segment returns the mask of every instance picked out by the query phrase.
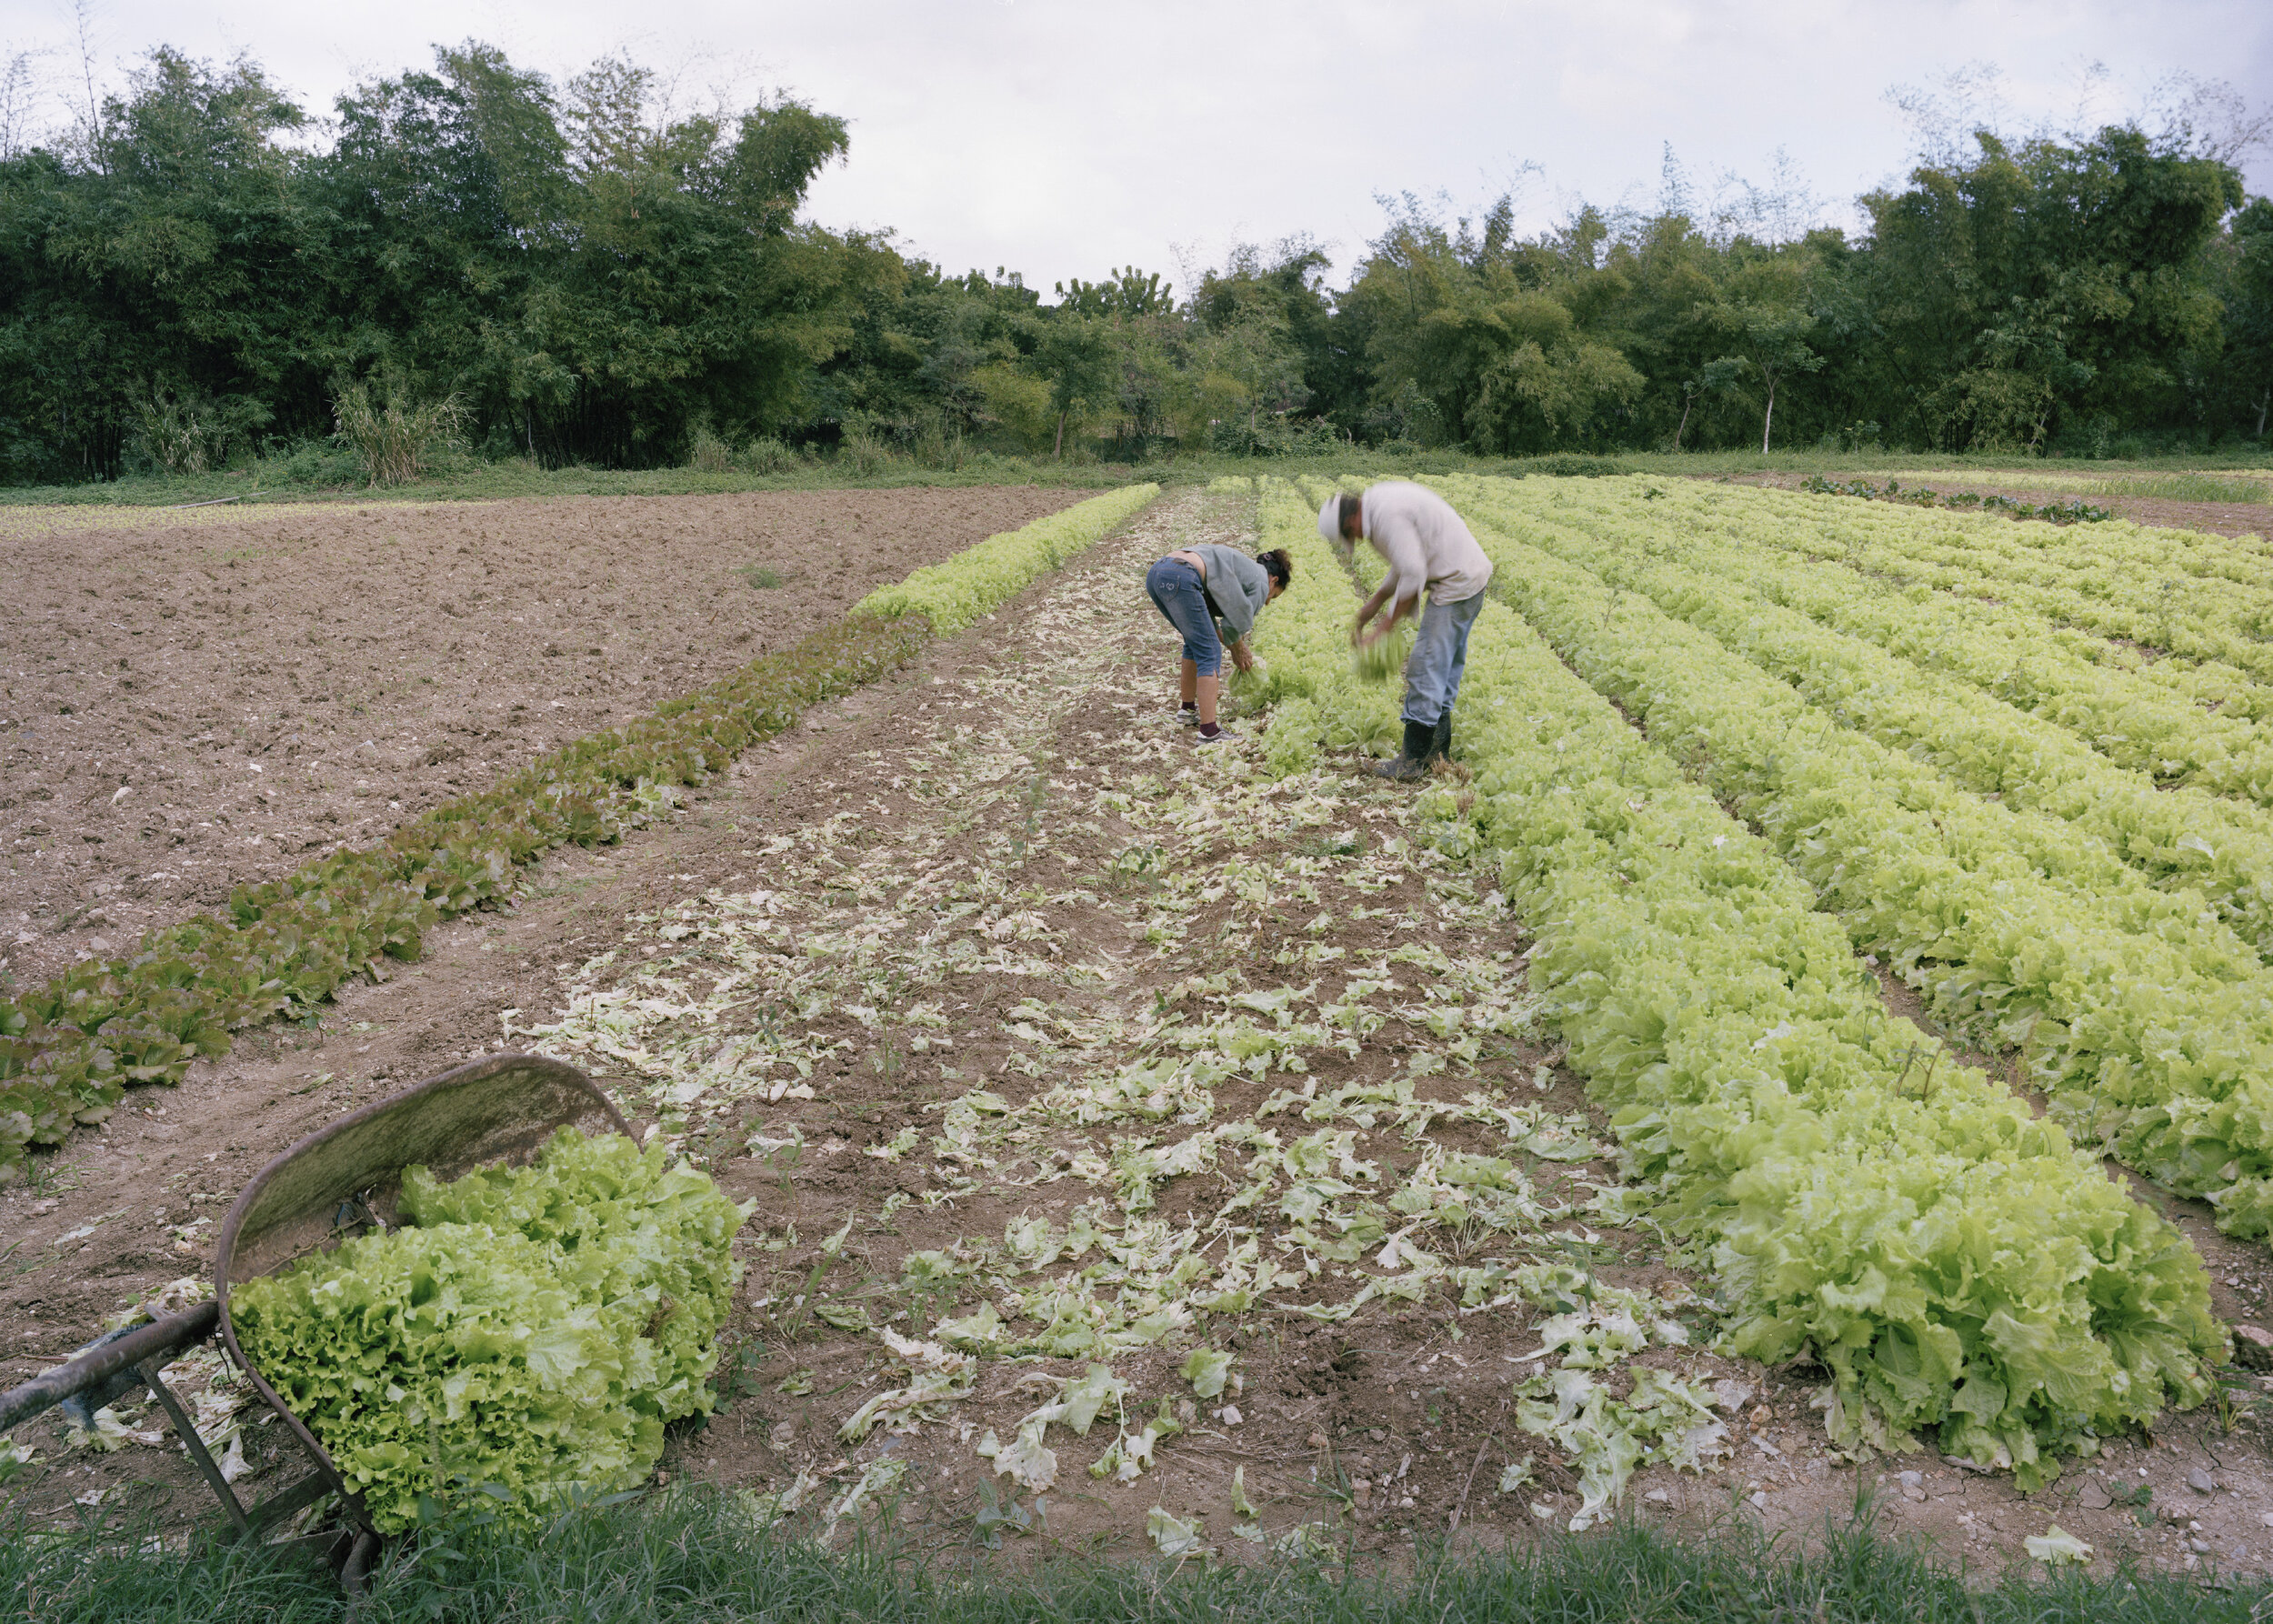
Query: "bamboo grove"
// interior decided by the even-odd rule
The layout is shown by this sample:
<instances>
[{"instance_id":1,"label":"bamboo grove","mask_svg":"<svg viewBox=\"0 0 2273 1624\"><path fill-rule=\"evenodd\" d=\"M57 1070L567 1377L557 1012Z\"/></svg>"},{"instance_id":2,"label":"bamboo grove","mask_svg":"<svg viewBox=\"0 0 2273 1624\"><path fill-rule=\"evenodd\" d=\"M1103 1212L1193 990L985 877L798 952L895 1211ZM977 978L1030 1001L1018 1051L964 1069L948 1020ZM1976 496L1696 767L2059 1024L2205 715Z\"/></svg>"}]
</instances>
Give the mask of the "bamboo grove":
<instances>
[{"instance_id":1,"label":"bamboo grove","mask_svg":"<svg viewBox=\"0 0 2273 1624\"><path fill-rule=\"evenodd\" d=\"M1307 237L1236 249L1184 291L1134 267L1042 293L1013 268L957 275L905 253L887 233L829 230L803 208L813 177L850 152L844 120L787 97L696 116L666 115L652 73L620 56L556 83L475 42L436 51L433 66L359 83L322 119L279 90L249 56L220 66L155 50L124 93L45 143L0 142L0 483L66 482L233 466L255 456L320 458L350 413L423 411L468 455L627 467L678 465L708 446L829 447L866 441L926 455L966 444L1059 457L1438 446L1486 454L1834 445L2122 456L2262 439L2273 403L2273 202L2246 197L2238 171L2185 127L2008 140L1984 130L1865 198L1855 232L1719 213L1692 197L1674 165L1653 208L1577 209L1560 228L1522 237L1508 198L1467 221L1412 199L1393 202L1379 236L1334 258Z\"/></svg>"}]
</instances>

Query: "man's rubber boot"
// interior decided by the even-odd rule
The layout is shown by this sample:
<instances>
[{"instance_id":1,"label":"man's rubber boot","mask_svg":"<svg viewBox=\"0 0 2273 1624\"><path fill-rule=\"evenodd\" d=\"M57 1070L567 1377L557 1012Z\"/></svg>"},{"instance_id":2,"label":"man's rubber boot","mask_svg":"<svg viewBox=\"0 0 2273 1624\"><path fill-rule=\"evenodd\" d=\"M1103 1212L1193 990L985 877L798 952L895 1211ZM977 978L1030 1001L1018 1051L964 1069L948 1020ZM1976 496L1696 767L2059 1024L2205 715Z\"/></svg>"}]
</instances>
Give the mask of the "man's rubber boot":
<instances>
[{"instance_id":1,"label":"man's rubber boot","mask_svg":"<svg viewBox=\"0 0 2273 1624\"><path fill-rule=\"evenodd\" d=\"M1377 764L1372 770L1378 776L1398 782L1417 781L1426 776L1432 757L1436 734L1434 726L1404 721L1404 739L1400 755L1393 759Z\"/></svg>"},{"instance_id":2,"label":"man's rubber boot","mask_svg":"<svg viewBox=\"0 0 2273 1624\"><path fill-rule=\"evenodd\" d=\"M1449 759L1452 739L1452 725L1450 713L1448 709L1436 725L1430 755L1432 759L1438 757Z\"/></svg>"}]
</instances>

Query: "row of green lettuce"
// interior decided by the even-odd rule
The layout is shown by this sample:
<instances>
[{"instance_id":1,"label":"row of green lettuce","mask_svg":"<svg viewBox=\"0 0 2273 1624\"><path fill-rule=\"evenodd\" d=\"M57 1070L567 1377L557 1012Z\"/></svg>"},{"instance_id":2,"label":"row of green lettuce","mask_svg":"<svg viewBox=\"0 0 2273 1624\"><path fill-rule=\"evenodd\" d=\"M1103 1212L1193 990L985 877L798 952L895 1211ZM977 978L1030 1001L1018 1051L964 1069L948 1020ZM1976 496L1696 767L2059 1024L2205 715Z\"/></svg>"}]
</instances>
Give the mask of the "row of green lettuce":
<instances>
[{"instance_id":1,"label":"row of green lettuce","mask_svg":"<svg viewBox=\"0 0 2273 1624\"><path fill-rule=\"evenodd\" d=\"M856 605L854 611L887 618L920 614L939 636L953 636L998 606L1040 575L1056 568L1093 544L1100 535L1145 506L1160 493L1158 485L1146 484L1124 487L1032 523L1016 532L996 536L937 565L920 567L903 581L876 589Z\"/></svg>"},{"instance_id":2,"label":"row of green lettuce","mask_svg":"<svg viewBox=\"0 0 2273 1624\"><path fill-rule=\"evenodd\" d=\"M1542 528L1495 493L1463 496L1462 508L1498 566L1498 586L1568 663L1774 845L1855 942L1918 989L1936 1020L1977 1034L1985 1048L2013 1048L2065 1124L2171 1188L2217 1202L2223 1228L2253 1236L2273 1226L2273 977L2195 892L2156 888L2071 825L1961 789L1932 765L1852 731L1709 635L1527 540Z\"/></svg>"},{"instance_id":3,"label":"row of green lettuce","mask_svg":"<svg viewBox=\"0 0 2273 1624\"><path fill-rule=\"evenodd\" d=\"M1833 506L1857 511L1856 537L1840 559L1877 573L2041 616L2080 630L2144 644L2192 662L2212 662L2261 684L2273 682L2273 559L2259 536L2225 537L2203 532L2153 529L2124 522L2070 527L2018 525L1992 516L1928 514L1770 492L1773 500L1794 504L1812 526ZM1812 553L1802 531L1787 541Z\"/></svg>"},{"instance_id":4,"label":"row of green lettuce","mask_svg":"<svg viewBox=\"0 0 2273 1624\"><path fill-rule=\"evenodd\" d=\"M2273 806L2273 736L2261 724L2273 715L2273 691L2218 662L2168 657L2001 604L1902 584L1874 566L1876 527L1856 525L1846 510L1811 514L1777 494L1687 482L1611 481L1599 489L1561 486L1544 498L1580 524L1639 495L1659 524L1655 545L1703 556L1731 584L2064 729L2118 765L2213 795Z\"/></svg>"},{"instance_id":5,"label":"row of green lettuce","mask_svg":"<svg viewBox=\"0 0 2273 1624\"><path fill-rule=\"evenodd\" d=\"M808 707L875 680L908 661L936 627L959 628L1106 533L1158 493L1141 485L1084 502L916 573L926 584L901 596L878 592L841 619L637 720L554 750L488 789L448 802L400 827L378 846L334 851L284 877L237 890L225 909L149 932L131 955L83 961L45 985L0 1002L0 1186L21 1175L28 1146L60 1144L75 1126L104 1120L133 1083L177 1083L195 1057L226 1052L232 1031L322 1002L350 977L415 957L433 924L511 890L515 867L564 844L608 842L669 803L673 787L702 784L749 745L789 728Z\"/></svg>"},{"instance_id":6,"label":"row of green lettuce","mask_svg":"<svg viewBox=\"0 0 2273 1624\"><path fill-rule=\"evenodd\" d=\"M2170 658L2157 641L2168 620L2188 625L2170 596L2184 577L2216 574L2197 554L2230 556L2235 590L2215 576L2218 598L2254 623L2273 620L2273 555L2253 537L2185 536L2124 525L2103 538L1996 521L1984 531L1932 541L1932 526L1914 513L1869 513L1761 487L1637 477L1492 483L1536 516L1586 523L1639 495L1656 522L1647 549L1715 550L1714 566L1754 594L1980 690L2069 732L2112 761L2168 783L2273 807L2272 688L2234 666L2199 653ZM2112 546L2067 565L2106 592L2143 578L2155 613L2120 622L2121 636L2084 629L2079 620L2104 621L2105 612L2077 609L2073 592L2051 601L2076 610L2080 624L2007 606L2004 590L1978 566L1995 556L2026 586L2064 566L2062 555L2104 540ZM1903 573L1903 558L1925 544L1953 561L1928 582Z\"/></svg>"},{"instance_id":7,"label":"row of green lettuce","mask_svg":"<svg viewBox=\"0 0 2273 1624\"><path fill-rule=\"evenodd\" d=\"M2273 813L2192 787L2161 787L2150 774L2118 766L2071 729L1809 618L1754 589L1744 575L1753 552L1685 524L1636 481L1545 497L1507 482L1433 481L1456 500L1493 515L1520 516L1525 538L1621 590L1637 592L1784 682L1826 717L1930 765L1960 787L2042 817L2015 823L2022 837L2049 833L2061 847L2040 859L2045 874L2121 891L2147 882L2188 900L2188 913L2199 917L2203 902L2261 958L2273 941ZM2141 877L2095 877L2117 862ZM1849 575L1854 596L1873 596L1872 584ZM2230 957L2231 944L2221 939L2203 950L2211 957Z\"/></svg>"},{"instance_id":8,"label":"row of green lettuce","mask_svg":"<svg viewBox=\"0 0 2273 1624\"><path fill-rule=\"evenodd\" d=\"M1809 882L1691 778L1652 731L1647 737L1518 617L1496 600L1477 622L1456 724L1473 794L1445 784L1424 797L1448 840L1482 841L1499 851L1503 887L1537 937L1529 963L1581 1073L1619 1137L1636 1208L1716 1274L1731 1305L1730 1348L1772 1363L1809 1355L1831 1372L1824 1401L1829 1434L1843 1446L1908 1447L1928 1434L1944 1452L2040 1484L2059 1470L2056 1457L2209 1393L2208 1364L2227 1352L2199 1258L2180 1235L2078 1156L2062 1130L1918 1028L1895 1019ZM1282 485L1262 497L1266 542L1291 542L1308 524L1307 506ZM1538 599L1604 626L1634 613L1602 588L1581 609L1574 582L1559 580ZM1576 575L1543 552L1516 563L1502 554L1501 591L1523 567Z\"/></svg>"}]
</instances>

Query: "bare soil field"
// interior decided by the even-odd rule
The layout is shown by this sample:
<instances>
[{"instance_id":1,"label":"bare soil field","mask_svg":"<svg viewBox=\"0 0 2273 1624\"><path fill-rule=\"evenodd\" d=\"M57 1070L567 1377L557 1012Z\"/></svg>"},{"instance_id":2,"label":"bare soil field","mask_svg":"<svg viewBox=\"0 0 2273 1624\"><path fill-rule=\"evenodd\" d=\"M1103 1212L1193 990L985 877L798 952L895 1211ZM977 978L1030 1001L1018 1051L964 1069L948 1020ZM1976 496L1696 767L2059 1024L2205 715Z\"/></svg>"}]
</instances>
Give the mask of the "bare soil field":
<instances>
[{"instance_id":1,"label":"bare soil field","mask_svg":"<svg viewBox=\"0 0 2273 1624\"><path fill-rule=\"evenodd\" d=\"M1369 1287L1402 1245L1478 1267L1512 1251L1567 1281L1573 1305L1634 1304L1650 1345L1592 1373L1622 1398L1657 1380L1709 1395L1695 1435L1703 1472L1647 1466L1627 1486L1621 1514L1703 1529L1732 1515L1804 1539L1858 1504L1980 1572L2002 1571L2054 1523L2092 1543L2098 1563L2273 1570L2273 1466L2258 1380L2077 1462L2038 1494L1924 1454L1843 1459L1810 1403L1823 1373L1714 1356L1710 1283L1667 1266L1662 1240L1587 1205L1617 1175L1604 1130L1522 989L1527 932L1497 896L1495 870L1421 839L1413 797L1343 763L1274 783L1243 741L1203 748L1166 717L1175 640L1141 596L1142 569L1170 546L1244 539L1248 511L1189 492L1172 496L995 617L754 751L678 816L594 851L562 850L530 873L516 906L437 927L423 960L383 985L350 984L319 1028L263 1030L171 1090L144 1089L0 1198L0 1384L67 1355L105 1316L210 1267L213 1225L260 1163L315 1126L476 1054L534 1047L584 1066L756 1210L737 1247L748 1270L723 1350L720 1412L676 1432L663 1470L824 1509L868 1481L925 1546L1147 1553L1162 1511L1228 1556L1344 1539L1398 1567L1432 1539L1519 1542L1567 1526L1584 1487L1571 1454L1517 1423L1551 1318L1537 1302ZM45 1421L16 1499L42 1517L94 1503L179 1523L209 1509L146 1408L115 1452L61 1449ZM1335 1232L1330 1186L1387 1188L1465 1158L1509 1163L1467 1227ZM2218 1238L2198 1205L2155 1198L2203 1248L2221 1315L2255 1318L2273 1274L2266 1249ZM1020 1425L1104 1358L1125 1386L1078 1435L1060 1422L1035 1435L1056 1457L1049 1488L1021 1495L1002 1452L1040 1474ZM1007 1357L989 1320L1063 1327L1056 1350ZM242 1452L255 1493L283 1478L272 1432L248 1428ZM1197 1346L1229 1353L1221 1390L1203 1394L1182 1362ZM1302 1177L1247 1199L1257 1166Z\"/></svg>"},{"instance_id":2,"label":"bare soil field","mask_svg":"<svg viewBox=\"0 0 2273 1624\"><path fill-rule=\"evenodd\" d=\"M1027 486L427 505L298 506L279 516L230 519L228 507L156 516L146 510L14 509L0 517L10 587L0 606L0 977L43 979L75 957L125 947L144 930L295 867L322 847L369 843L396 823L557 745L637 716L830 620L875 586L1089 494Z\"/></svg>"},{"instance_id":3,"label":"bare soil field","mask_svg":"<svg viewBox=\"0 0 2273 1624\"><path fill-rule=\"evenodd\" d=\"M2007 481L1986 476L1956 475L1929 481L1904 478L1905 486L1928 484L1946 495L1960 491L2005 496L2032 505L2078 500L2109 509L2122 518L2148 526L2203 531L2228 536L2265 536L2273 526L2273 511L2263 505L2184 501L2133 496L2093 488L2089 484L2069 486L2039 479ZM1728 476L1732 481L1789 489L1800 488L1808 475L1768 473ZM1859 478L1883 485L1887 476L1875 471L1856 475L1825 476L1835 480Z\"/></svg>"}]
</instances>

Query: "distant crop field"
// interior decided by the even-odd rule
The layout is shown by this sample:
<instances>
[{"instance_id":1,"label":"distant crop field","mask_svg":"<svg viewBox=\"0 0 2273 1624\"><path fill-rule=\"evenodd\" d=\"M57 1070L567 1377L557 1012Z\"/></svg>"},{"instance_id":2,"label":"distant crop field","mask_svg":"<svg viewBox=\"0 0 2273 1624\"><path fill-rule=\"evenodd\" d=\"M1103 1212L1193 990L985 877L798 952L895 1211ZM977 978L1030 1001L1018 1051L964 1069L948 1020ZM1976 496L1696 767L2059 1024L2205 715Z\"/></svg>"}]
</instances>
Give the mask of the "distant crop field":
<instances>
[{"instance_id":1,"label":"distant crop field","mask_svg":"<svg viewBox=\"0 0 2273 1624\"><path fill-rule=\"evenodd\" d=\"M1890 476L1908 484L1958 489L1982 486L2033 485L2049 488L2177 502L2223 504L2259 504L2273 502L2273 471L2243 469L2164 472L2157 471L2103 473L2080 469L2075 465L2038 465L2036 468L1921 467L1894 470Z\"/></svg>"}]
</instances>

